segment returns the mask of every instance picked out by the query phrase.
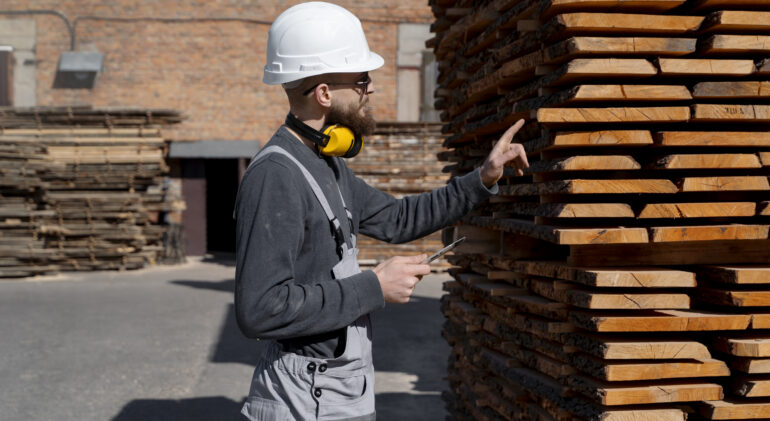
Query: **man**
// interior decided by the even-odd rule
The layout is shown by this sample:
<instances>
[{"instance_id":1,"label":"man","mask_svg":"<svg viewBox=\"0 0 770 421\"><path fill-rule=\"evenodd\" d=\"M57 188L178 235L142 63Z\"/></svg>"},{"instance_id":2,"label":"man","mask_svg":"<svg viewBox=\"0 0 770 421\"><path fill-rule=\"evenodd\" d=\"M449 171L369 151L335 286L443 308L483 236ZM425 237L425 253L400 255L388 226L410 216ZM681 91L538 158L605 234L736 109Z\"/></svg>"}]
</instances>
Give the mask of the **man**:
<instances>
[{"instance_id":1,"label":"man","mask_svg":"<svg viewBox=\"0 0 770 421\"><path fill-rule=\"evenodd\" d=\"M352 156L362 148L361 136L371 134L375 124L367 103L376 88L368 73L380 67L385 61L370 51L359 20L348 11L332 4L315 2L296 5L279 16L270 28L264 82L283 85L291 106L285 123L254 159L244 175L236 204L237 254L235 302L237 320L245 336L269 340L254 373L251 390L241 413L251 420L375 420L370 313L389 303L406 303L420 277L430 272L424 255L392 258L371 270L361 271L356 261L356 235L363 234L394 243L412 241L454 222L495 192L505 164L511 161L520 175L527 162L522 146L510 143L523 120L505 133L481 168L465 176L452 179L444 188L399 200L373 188L352 174L340 156Z\"/></svg>"}]
</instances>

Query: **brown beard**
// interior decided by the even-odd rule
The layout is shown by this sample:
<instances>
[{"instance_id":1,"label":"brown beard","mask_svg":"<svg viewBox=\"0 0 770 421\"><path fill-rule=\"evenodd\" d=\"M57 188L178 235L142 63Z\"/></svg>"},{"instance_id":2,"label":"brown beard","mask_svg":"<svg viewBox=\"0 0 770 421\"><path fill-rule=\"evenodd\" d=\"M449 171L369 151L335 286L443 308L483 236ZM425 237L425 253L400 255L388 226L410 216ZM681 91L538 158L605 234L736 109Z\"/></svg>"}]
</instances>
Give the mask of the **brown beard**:
<instances>
[{"instance_id":1,"label":"brown beard","mask_svg":"<svg viewBox=\"0 0 770 421\"><path fill-rule=\"evenodd\" d=\"M327 123L332 124L338 124L350 128L356 135L361 136L371 135L375 130L376 122L372 114L371 109L368 105L364 105L364 116L359 114L360 108L355 104L350 104L346 107L333 104L332 105L326 118Z\"/></svg>"}]
</instances>

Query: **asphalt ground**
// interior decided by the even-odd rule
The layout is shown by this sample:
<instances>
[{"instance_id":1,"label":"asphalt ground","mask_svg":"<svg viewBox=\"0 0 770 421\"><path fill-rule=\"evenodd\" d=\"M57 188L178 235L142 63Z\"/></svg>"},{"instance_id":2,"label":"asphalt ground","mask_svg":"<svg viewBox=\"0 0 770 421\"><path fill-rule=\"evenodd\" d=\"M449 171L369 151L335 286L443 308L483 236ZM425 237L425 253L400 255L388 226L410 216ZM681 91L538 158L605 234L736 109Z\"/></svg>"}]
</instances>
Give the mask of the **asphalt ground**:
<instances>
[{"instance_id":1,"label":"asphalt ground","mask_svg":"<svg viewBox=\"0 0 770 421\"><path fill-rule=\"evenodd\" d=\"M246 420L238 414L249 388L252 372L261 351L262 343L243 337L234 320L233 303L234 267L231 260L221 258L190 261L178 266L160 266L136 271L75 273L15 280L0 280L0 421L60 420L141 421L166 420ZM378 420L443 420L446 414L439 394L444 388L449 347L440 335L443 318L438 307L442 284L448 275L431 275L420 281L409 304L391 304L373 314L376 379L375 388Z\"/></svg>"}]
</instances>

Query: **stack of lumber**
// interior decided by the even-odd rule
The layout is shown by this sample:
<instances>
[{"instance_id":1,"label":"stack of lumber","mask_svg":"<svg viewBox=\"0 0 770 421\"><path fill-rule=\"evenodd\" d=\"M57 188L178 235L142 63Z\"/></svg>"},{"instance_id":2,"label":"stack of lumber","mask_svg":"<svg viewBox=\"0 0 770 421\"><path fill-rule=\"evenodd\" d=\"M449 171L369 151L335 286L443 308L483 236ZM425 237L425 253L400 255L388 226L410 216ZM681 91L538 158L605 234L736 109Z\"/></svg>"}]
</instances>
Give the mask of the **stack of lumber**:
<instances>
[{"instance_id":1,"label":"stack of lumber","mask_svg":"<svg viewBox=\"0 0 770 421\"><path fill-rule=\"evenodd\" d=\"M724 385L725 389L726 399L714 402L707 402L698 409L699 413L703 418L717 420L742 419L770 419L770 392L767 388L770 371L770 335L767 330L770 326L770 264L763 265L706 265L698 267L698 291L694 298L703 306L711 306L724 313L743 314L750 317L749 329L742 332L722 332L707 338L709 346L730 368L732 374L729 382Z\"/></svg>"},{"instance_id":2,"label":"stack of lumber","mask_svg":"<svg viewBox=\"0 0 770 421\"><path fill-rule=\"evenodd\" d=\"M163 249L163 238L167 228L161 216L166 212L179 208L179 197L166 196L167 184L163 177L168 171L164 158L166 145L157 126L136 126L126 119L117 126L105 127L106 121L91 118L97 115L108 115L95 110L70 109L68 122L77 126L63 127L60 121L45 120L36 128L5 128L0 131L0 163L3 176L0 185L0 277L15 277L74 270L119 269L138 268L157 261ZM59 116L58 112L44 109L36 112L5 110L0 122L7 123L6 116L21 116L34 115ZM114 111L119 116L131 116L138 113ZM169 115L171 119L178 118L178 114Z\"/></svg>"},{"instance_id":3,"label":"stack of lumber","mask_svg":"<svg viewBox=\"0 0 770 421\"><path fill-rule=\"evenodd\" d=\"M15 276L26 276L32 273L32 267L40 267L42 272L47 269L40 260L35 258L35 250L41 250L45 244L37 235L40 219L47 216L53 216L52 212L39 208L37 194L44 185L40 175L48 166L44 146L35 144L22 144L6 141L5 137L0 135L0 277Z\"/></svg>"},{"instance_id":4,"label":"stack of lumber","mask_svg":"<svg viewBox=\"0 0 770 421\"><path fill-rule=\"evenodd\" d=\"M457 233L471 239L450 260L456 267L450 270L456 279L444 285L449 294L442 297L442 307L447 319L443 334L452 346L449 375L452 392L447 394L448 405L456 419L534 419L583 420L629 419L684 420L686 412L700 410L702 405L731 402L726 385L731 380L729 362L712 344L720 335L729 338L739 337L752 323L754 314L694 306L701 282L693 267L681 268L647 266L631 267L580 267L563 261L566 251L539 241L472 226L460 226Z\"/></svg>"},{"instance_id":5,"label":"stack of lumber","mask_svg":"<svg viewBox=\"0 0 770 421\"><path fill-rule=\"evenodd\" d=\"M354 173L373 187L399 198L407 195L423 193L445 185L448 178L442 171L444 165L435 159L442 150L441 124L431 123L378 122L374 134L365 138L364 150L356 157L346 161ZM359 259L362 266L373 266L396 255L411 255L423 253L431 254L442 247L441 237L440 233L436 233L410 243L394 245L363 236L359 240L361 252ZM436 269L444 269L447 265L443 259L432 266Z\"/></svg>"},{"instance_id":6,"label":"stack of lumber","mask_svg":"<svg viewBox=\"0 0 770 421\"><path fill-rule=\"evenodd\" d=\"M442 110L446 171L456 177L478 167L502 132L521 117L528 121L515 140L523 143L532 167L521 178L508 171L500 184L500 195L475 210L454 231L470 238L451 259L455 280L447 284L442 306L448 320L443 333L452 346L447 404L455 419L619 420L770 419L765 362L770 360L767 318L770 313L770 63L770 0L494 0L490 1L432 0L435 37L429 41L440 64L436 106Z\"/></svg>"},{"instance_id":7,"label":"stack of lumber","mask_svg":"<svg viewBox=\"0 0 770 421\"><path fill-rule=\"evenodd\" d=\"M63 127L111 127L128 126L141 127L179 123L183 120L183 116L175 110L158 109L100 108L96 109L89 106L51 106L47 107L0 107L0 128L44 128Z\"/></svg>"}]
</instances>

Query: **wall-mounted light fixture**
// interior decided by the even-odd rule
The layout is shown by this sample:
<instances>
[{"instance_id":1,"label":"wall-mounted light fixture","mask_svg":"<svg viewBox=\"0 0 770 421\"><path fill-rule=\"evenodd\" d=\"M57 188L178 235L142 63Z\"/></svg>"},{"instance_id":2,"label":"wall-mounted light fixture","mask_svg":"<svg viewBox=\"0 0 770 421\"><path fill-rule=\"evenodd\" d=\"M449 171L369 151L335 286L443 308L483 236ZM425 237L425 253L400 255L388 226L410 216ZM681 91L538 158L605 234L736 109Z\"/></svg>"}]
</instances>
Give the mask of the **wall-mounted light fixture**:
<instances>
[{"instance_id":1,"label":"wall-mounted light fixture","mask_svg":"<svg viewBox=\"0 0 770 421\"><path fill-rule=\"evenodd\" d=\"M89 89L93 88L97 74L102 70L103 54L96 52L79 52L75 51L75 28L65 14L57 10L45 9L37 10L0 10L0 15L52 15L61 19L67 27L70 37L70 51L64 52L60 56L56 75L54 81L53 88L59 88Z\"/></svg>"},{"instance_id":2,"label":"wall-mounted light fixture","mask_svg":"<svg viewBox=\"0 0 770 421\"><path fill-rule=\"evenodd\" d=\"M93 88L97 75L102 71L103 54L99 52L66 51L61 54L54 83L54 88L87 89Z\"/></svg>"}]
</instances>

